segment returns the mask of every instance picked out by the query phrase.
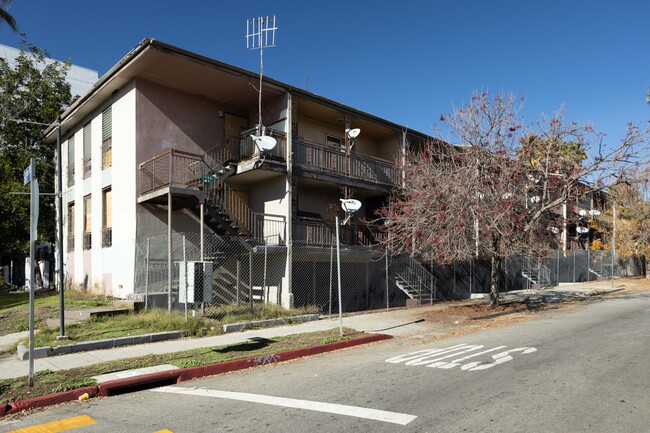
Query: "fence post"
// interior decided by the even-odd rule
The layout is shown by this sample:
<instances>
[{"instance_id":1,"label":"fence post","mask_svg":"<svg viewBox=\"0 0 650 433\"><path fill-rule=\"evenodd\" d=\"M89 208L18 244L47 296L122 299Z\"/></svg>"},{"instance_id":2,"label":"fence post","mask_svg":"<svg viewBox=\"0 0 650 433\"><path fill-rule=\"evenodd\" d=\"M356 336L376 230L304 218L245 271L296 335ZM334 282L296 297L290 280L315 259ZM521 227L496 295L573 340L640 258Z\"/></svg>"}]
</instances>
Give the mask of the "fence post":
<instances>
[{"instance_id":1,"label":"fence post","mask_svg":"<svg viewBox=\"0 0 650 433\"><path fill-rule=\"evenodd\" d=\"M329 290L329 316L333 315L332 314L332 284L333 264L333 245L331 245L330 248L330 269Z\"/></svg>"},{"instance_id":2,"label":"fence post","mask_svg":"<svg viewBox=\"0 0 650 433\"><path fill-rule=\"evenodd\" d=\"M267 256L268 242L265 237L264 253L264 257L263 278L263 295L264 297L263 302L264 304L268 302L268 298L267 277Z\"/></svg>"},{"instance_id":3,"label":"fence post","mask_svg":"<svg viewBox=\"0 0 650 433\"><path fill-rule=\"evenodd\" d=\"M576 250L572 249L573 261L573 282L575 285L576 279Z\"/></svg>"},{"instance_id":4,"label":"fence post","mask_svg":"<svg viewBox=\"0 0 650 433\"><path fill-rule=\"evenodd\" d=\"M148 293L149 271L149 260L150 242L150 238L147 238L146 254L145 263L145 300L144 298L145 306L145 311L148 310Z\"/></svg>"},{"instance_id":5,"label":"fence post","mask_svg":"<svg viewBox=\"0 0 650 433\"><path fill-rule=\"evenodd\" d=\"M240 271L241 263L240 259L237 260L236 269L236 302L238 306L240 303L239 293L240 287Z\"/></svg>"},{"instance_id":6,"label":"fence post","mask_svg":"<svg viewBox=\"0 0 650 433\"><path fill-rule=\"evenodd\" d=\"M388 311L389 307L389 273L388 252L388 247L386 247L386 254L385 267L386 275L385 273L386 287L386 308Z\"/></svg>"},{"instance_id":7,"label":"fence post","mask_svg":"<svg viewBox=\"0 0 650 433\"><path fill-rule=\"evenodd\" d=\"M252 251L249 251L249 300L250 310L253 311L253 301L252 270Z\"/></svg>"},{"instance_id":8,"label":"fence post","mask_svg":"<svg viewBox=\"0 0 650 433\"><path fill-rule=\"evenodd\" d=\"M187 273L188 267L187 269L186 252L186 237L184 234L182 239L183 253L183 259L181 264L184 268L184 279L185 277L184 285L185 293L184 314L186 323L188 319L188 311L187 307L188 303L188 278ZM203 299L203 293L202 296Z\"/></svg>"}]
</instances>

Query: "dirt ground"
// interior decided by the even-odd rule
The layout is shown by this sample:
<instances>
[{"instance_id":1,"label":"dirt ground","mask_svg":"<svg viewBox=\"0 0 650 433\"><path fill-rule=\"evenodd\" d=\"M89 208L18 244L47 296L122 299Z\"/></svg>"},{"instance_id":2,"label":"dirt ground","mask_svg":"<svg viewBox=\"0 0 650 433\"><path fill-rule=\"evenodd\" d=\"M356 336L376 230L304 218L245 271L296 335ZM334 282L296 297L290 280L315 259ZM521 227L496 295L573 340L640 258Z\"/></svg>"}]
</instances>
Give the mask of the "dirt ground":
<instances>
[{"instance_id":1,"label":"dirt ground","mask_svg":"<svg viewBox=\"0 0 650 433\"><path fill-rule=\"evenodd\" d=\"M491 307L487 301L466 305L451 306L445 309L426 312L422 314L423 319L440 323L459 330L463 329L468 332L506 325L528 319L541 312L556 309L574 308L580 301L573 301L550 304L546 304L519 302L503 302L495 307ZM650 279L642 278L625 278L614 280L613 286L616 291L595 296L604 297L631 294L650 291ZM579 287L594 289L612 289L612 281L595 281L590 283L583 283Z\"/></svg>"}]
</instances>

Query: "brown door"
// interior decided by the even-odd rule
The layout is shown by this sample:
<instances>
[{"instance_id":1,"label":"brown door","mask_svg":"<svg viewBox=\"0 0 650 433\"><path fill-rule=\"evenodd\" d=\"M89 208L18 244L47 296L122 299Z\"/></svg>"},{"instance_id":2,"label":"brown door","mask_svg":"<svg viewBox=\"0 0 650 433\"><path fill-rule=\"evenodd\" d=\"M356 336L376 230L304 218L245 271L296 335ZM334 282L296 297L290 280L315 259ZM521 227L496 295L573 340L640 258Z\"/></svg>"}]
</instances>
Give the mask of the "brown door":
<instances>
[{"instance_id":1,"label":"brown door","mask_svg":"<svg viewBox=\"0 0 650 433\"><path fill-rule=\"evenodd\" d=\"M225 150L226 154L224 160L239 160L239 138L242 131L246 129L248 125L248 119L243 117L228 113L225 113L224 119L225 123L225 133L226 143Z\"/></svg>"}]
</instances>

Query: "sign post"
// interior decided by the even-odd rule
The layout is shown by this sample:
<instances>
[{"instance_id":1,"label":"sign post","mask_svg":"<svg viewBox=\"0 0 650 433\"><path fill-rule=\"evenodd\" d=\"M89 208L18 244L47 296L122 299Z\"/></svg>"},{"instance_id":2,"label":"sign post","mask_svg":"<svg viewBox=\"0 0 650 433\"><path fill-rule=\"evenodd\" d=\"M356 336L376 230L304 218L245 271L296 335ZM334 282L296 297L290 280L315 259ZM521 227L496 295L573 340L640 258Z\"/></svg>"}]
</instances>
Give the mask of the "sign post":
<instances>
[{"instance_id":1,"label":"sign post","mask_svg":"<svg viewBox=\"0 0 650 433\"><path fill-rule=\"evenodd\" d=\"M31 157L30 164L24 171L24 185L30 184L30 242L29 279L29 358L28 386L33 387L34 367L34 315L35 293L35 245L37 237L37 230L39 210L39 191L35 168L35 159Z\"/></svg>"}]
</instances>

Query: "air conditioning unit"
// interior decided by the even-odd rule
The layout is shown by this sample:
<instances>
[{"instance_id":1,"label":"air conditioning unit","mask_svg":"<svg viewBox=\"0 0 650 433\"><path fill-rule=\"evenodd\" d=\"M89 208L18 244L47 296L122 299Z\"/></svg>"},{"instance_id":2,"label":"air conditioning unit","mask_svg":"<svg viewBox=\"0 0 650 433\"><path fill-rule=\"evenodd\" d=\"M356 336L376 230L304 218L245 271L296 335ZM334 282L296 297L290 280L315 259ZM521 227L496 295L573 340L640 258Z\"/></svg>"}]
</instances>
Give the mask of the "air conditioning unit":
<instances>
[{"instance_id":1,"label":"air conditioning unit","mask_svg":"<svg viewBox=\"0 0 650 433\"><path fill-rule=\"evenodd\" d=\"M213 263L202 261L189 261L184 264L180 262L179 285L179 303L203 303L212 301L212 279Z\"/></svg>"}]
</instances>

